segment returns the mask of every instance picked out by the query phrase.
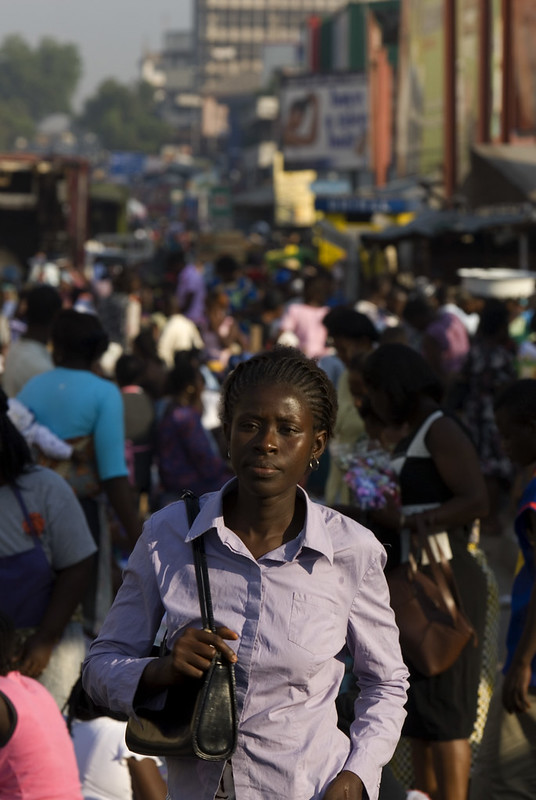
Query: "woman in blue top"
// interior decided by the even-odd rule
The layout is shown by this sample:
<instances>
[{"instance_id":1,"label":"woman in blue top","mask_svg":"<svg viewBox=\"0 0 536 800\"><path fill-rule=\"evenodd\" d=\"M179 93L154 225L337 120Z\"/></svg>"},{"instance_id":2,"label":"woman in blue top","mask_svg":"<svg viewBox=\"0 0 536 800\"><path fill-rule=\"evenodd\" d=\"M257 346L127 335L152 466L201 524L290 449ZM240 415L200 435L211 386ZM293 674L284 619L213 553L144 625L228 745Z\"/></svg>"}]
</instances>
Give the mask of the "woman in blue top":
<instances>
[{"instance_id":1,"label":"woman in blue top","mask_svg":"<svg viewBox=\"0 0 536 800\"><path fill-rule=\"evenodd\" d=\"M113 383L99 376L94 370L96 363L107 347L108 339L97 317L72 310L62 310L54 325L52 335L55 368L32 379L25 385L19 395L19 399L32 410L39 422L49 428L61 438L67 440L92 437L99 488L104 491L134 545L139 534L139 523L132 511L132 503L127 476L128 472L125 460L123 412L121 393ZM83 497L87 493L79 492Z\"/></svg>"},{"instance_id":2,"label":"woman in blue top","mask_svg":"<svg viewBox=\"0 0 536 800\"><path fill-rule=\"evenodd\" d=\"M101 537L103 516L98 499L103 491L116 514L132 547L139 536L140 524L133 501L125 458L123 403L118 386L94 373L96 363L107 347L108 339L97 317L69 309L60 312L53 327L52 337L55 368L32 378L23 388L18 397L34 414L36 420L83 452L72 461L46 464L60 473L71 485L79 499L97 544Z\"/></svg>"}]
</instances>

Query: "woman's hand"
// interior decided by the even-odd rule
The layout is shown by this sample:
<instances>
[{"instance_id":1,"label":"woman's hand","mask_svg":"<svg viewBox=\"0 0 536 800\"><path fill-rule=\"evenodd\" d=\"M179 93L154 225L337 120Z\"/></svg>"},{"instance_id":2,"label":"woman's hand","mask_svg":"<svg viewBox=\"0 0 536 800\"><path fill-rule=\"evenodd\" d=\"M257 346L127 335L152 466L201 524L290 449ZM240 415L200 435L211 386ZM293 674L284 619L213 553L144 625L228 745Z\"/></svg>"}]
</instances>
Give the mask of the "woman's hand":
<instances>
[{"instance_id":1,"label":"woman's hand","mask_svg":"<svg viewBox=\"0 0 536 800\"><path fill-rule=\"evenodd\" d=\"M441 528L441 523L438 516L439 506L438 508L430 509L404 517L403 527L408 529L414 533L418 531L419 521L423 524L425 532L429 534L436 532Z\"/></svg>"},{"instance_id":2,"label":"woman's hand","mask_svg":"<svg viewBox=\"0 0 536 800\"><path fill-rule=\"evenodd\" d=\"M134 706L143 705L145 700L157 693L179 684L187 677L200 678L209 667L215 653L219 652L232 663L237 662L237 657L233 650L226 644L224 640L238 640L238 635L227 627L223 626L217 628L215 634L201 629L188 628L174 643L170 654L150 660L140 678L134 701Z\"/></svg>"},{"instance_id":3,"label":"woman's hand","mask_svg":"<svg viewBox=\"0 0 536 800\"><path fill-rule=\"evenodd\" d=\"M18 660L18 669L22 674L35 679L39 678L42 673L48 665L55 643L41 636L38 631L27 638L23 645L21 654Z\"/></svg>"},{"instance_id":4,"label":"woman's hand","mask_svg":"<svg viewBox=\"0 0 536 800\"><path fill-rule=\"evenodd\" d=\"M511 664L505 676L503 685L502 698L503 705L509 713L522 713L528 711L531 705L529 690L531 679L531 665L536 655L536 586L533 586L522 633L517 645Z\"/></svg>"},{"instance_id":5,"label":"woman's hand","mask_svg":"<svg viewBox=\"0 0 536 800\"><path fill-rule=\"evenodd\" d=\"M512 664L505 676L502 693L502 699L503 705L508 713L522 713L530 710L530 703L528 691L532 675L531 665L520 665Z\"/></svg>"},{"instance_id":6,"label":"woman's hand","mask_svg":"<svg viewBox=\"0 0 536 800\"><path fill-rule=\"evenodd\" d=\"M368 510L368 518L371 528L375 524L394 530L400 529L401 515L400 505L391 494L387 494L385 498L385 505L381 508Z\"/></svg>"},{"instance_id":7,"label":"woman's hand","mask_svg":"<svg viewBox=\"0 0 536 800\"><path fill-rule=\"evenodd\" d=\"M181 675L197 678L202 677L204 672L208 669L216 652L220 652L231 663L237 662L237 657L233 650L226 644L224 640L238 640L238 635L227 627L223 626L217 629L215 634L208 631L193 628L189 628L174 643L171 653L173 669Z\"/></svg>"},{"instance_id":8,"label":"woman's hand","mask_svg":"<svg viewBox=\"0 0 536 800\"><path fill-rule=\"evenodd\" d=\"M355 773L348 771L342 771L329 785L323 797L323 800L362 800L364 787L362 781Z\"/></svg>"}]
</instances>

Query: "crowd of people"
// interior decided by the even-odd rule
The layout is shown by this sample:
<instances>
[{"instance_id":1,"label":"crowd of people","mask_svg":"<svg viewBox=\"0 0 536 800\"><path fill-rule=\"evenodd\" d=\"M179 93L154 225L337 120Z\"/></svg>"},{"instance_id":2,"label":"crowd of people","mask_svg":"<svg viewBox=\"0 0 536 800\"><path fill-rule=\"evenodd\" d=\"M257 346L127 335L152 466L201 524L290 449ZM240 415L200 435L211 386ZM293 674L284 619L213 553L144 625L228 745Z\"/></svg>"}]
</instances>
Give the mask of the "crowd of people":
<instances>
[{"instance_id":1,"label":"crowd of people","mask_svg":"<svg viewBox=\"0 0 536 800\"><path fill-rule=\"evenodd\" d=\"M156 799L186 797L349 799L497 800L532 797L535 784L536 603L534 585L536 421L536 316L530 302L469 297L460 288L389 273L368 277L355 304L345 298L338 271L319 268L310 258L270 266L258 252L244 264L224 252L208 264L176 243L167 246L153 263L127 266L99 263L51 287L41 274L25 285L3 288L0 395L0 574L4 588L0 602L0 794L18 778L12 754L36 743L19 723L33 702L52 714L37 680L68 719L72 737L56 733L68 786L77 760L82 797ZM236 665L240 724L238 749L228 765L139 758L123 744L126 719L145 703L159 703L169 687L205 672L216 649ZM416 531L423 523L433 547L448 560L477 639L449 669L434 677L422 676L400 649L385 576L414 552ZM514 581L504 680L499 679L495 580L479 542L502 535L514 523L520 546L520 567ZM201 630L189 542L204 534L219 628L215 635ZM201 511L190 531L179 498L184 488L201 497ZM148 658L165 614L169 655ZM410 744L411 762L402 766L396 752L400 735Z\"/></svg>"}]
</instances>

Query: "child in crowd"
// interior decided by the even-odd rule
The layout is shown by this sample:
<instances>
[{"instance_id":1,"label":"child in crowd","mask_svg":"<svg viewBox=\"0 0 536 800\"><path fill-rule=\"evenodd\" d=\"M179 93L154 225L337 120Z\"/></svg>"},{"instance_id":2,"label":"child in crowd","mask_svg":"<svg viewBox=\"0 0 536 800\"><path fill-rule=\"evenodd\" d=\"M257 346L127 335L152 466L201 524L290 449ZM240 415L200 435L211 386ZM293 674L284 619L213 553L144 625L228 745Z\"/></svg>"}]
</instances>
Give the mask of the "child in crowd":
<instances>
[{"instance_id":1,"label":"child in crowd","mask_svg":"<svg viewBox=\"0 0 536 800\"><path fill-rule=\"evenodd\" d=\"M167 793L166 784L159 769L163 763L157 758L140 756L129 750L125 744L126 716L95 705L83 689L80 678L73 687L68 703L67 724L73 740L84 798L91 800L95 798L108 798L116 800L164 800Z\"/></svg>"},{"instance_id":2,"label":"child in crowd","mask_svg":"<svg viewBox=\"0 0 536 800\"><path fill-rule=\"evenodd\" d=\"M52 695L37 681L13 670L12 664L16 651L16 632L11 619L0 611L0 798L31 798L35 800L47 800L53 797L59 800L82 800L77 767L73 747L64 721Z\"/></svg>"},{"instance_id":3,"label":"child in crowd","mask_svg":"<svg viewBox=\"0 0 536 800\"><path fill-rule=\"evenodd\" d=\"M167 393L168 403L157 427L157 460L161 489L160 496L154 500L159 507L178 499L183 489L189 489L198 495L220 489L223 484L233 476L230 466L221 456L216 443L209 435L202 422L202 396L204 382L200 369L191 355L179 352L175 358L175 365L168 375Z\"/></svg>"},{"instance_id":4,"label":"child in crowd","mask_svg":"<svg viewBox=\"0 0 536 800\"><path fill-rule=\"evenodd\" d=\"M202 329L202 333L206 358L210 369L222 379L231 355L247 351L249 345L247 337L240 329L239 325L230 312L230 301L228 296L222 288L216 288L209 293L206 299L205 310L206 322Z\"/></svg>"},{"instance_id":5,"label":"child in crowd","mask_svg":"<svg viewBox=\"0 0 536 800\"><path fill-rule=\"evenodd\" d=\"M23 436L31 449L37 447L45 457L57 460L67 460L72 458L74 450L73 446L58 437L48 428L38 423L30 410L16 398L11 398L7 401L9 406L8 417Z\"/></svg>"},{"instance_id":6,"label":"child in crowd","mask_svg":"<svg viewBox=\"0 0 536 800\"><path fill-rule=\"evenodd\" d=\"M115 375L117 383L120 388L123 401L125 429L125 452L130 482L138 496L144 494L149 496L151 489L151 469L153 457L155 432L155 411L154 402L147 392L142 388L142 383L145 372L145 363L136 355L130 354L121 356L116 363L115 370Z\"/></svg>"},{"instance_id":7,"label":"child in crowd","mask_svg":"<svg viewBox=\"0 0 536 800\"><path fill-rule=\"evenodd\" d=\"M524 379L511 384L498 398L495 404L496 421L507 454L515 464L524 469L531 469L532 475L518 503L514 524L523 558L523 564L513 582L511 614L506 642L507 654L502 685L498 686L492 699L484 736L471 786L471 800L511 800L515 797L534 797L536 782L536 593L534 549L536 542L536 474L533 469L536 462L536 379Z\"/></svg>"}]
</instances>

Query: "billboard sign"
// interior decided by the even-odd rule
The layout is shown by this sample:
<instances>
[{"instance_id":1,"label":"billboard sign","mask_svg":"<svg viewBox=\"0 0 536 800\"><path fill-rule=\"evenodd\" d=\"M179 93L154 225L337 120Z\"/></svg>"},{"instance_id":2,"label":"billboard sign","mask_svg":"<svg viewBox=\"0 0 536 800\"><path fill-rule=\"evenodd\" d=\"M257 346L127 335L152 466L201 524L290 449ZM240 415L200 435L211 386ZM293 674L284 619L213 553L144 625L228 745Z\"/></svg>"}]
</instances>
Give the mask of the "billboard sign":
<instances>
[{"instance_id":1,"label":"billboard sign","mask_svg":"<svg viewBox=\"0 0 536 800\"><path fill-rule=\"evenodd\" d=\"M314 170L300 170L296 172L284 170L282 153L278 152L273 157L273 179L275 208L274 213L276 224L282 226L302 226L309 227L313 225L316 218L314 204L314 196L311 187L317 176Z\"/></svg>"},{"instance_id":2,"label":"billboard sign","mask_svg":"<svg viewBox=\"0 0 536 800\"><path fill-rule=\"evenodd\" d=\"M326 75L309 75L289 77L284 82L281 92L281 137L286 169L345 169L357 170L365 168L368 162L368 144L369 110L367 77L359 73L335 73Z\"/></svg>"},{"instance_id":3,"label":"billboard sign","mask_svg":"<svg viewBox=\"0 0 536 800\"><path fill-rule=\"evenodd\" d=\"M225 230L232 227L232 220L233 212L231 191L229 187L219 185L210 187L209 196L209 214L211 226L213 230Z\"/></svg>"},{"instance_id":4,"label":"billboard sign","mask_svg":"<svg viewBox=\"0 0 536 800\"><path fill-rule=\"evenodd\" d=\"M130 180L144 173L147 157L144 153L125 151L116 151L110 153L108 165L108 172L109 178L113 181L126 183Z\"/></svg>"},{"instance_id":5,"label":"billboard sign","mask_svg":"<svg viewBox=\"0 0 536 800\"><path fill-rule=\"evenodd\" d=\"M399 82L397 93L397 140L396 144L397 170L399 175L430 175L442 170L444 157L444 33L443 0L402 0L401 9L400 51L398 72Z\"/></svg>"},{"instance_id":6,"label":"billboard sign","mask_svg":"<svg viewBox=\"0 0 536 800\"><path fill-rule=\"evenodd\" d=\"M512 22L513 28L512 39L515 44L513 56L514 60L516 103L517 116L516 127L519 134L535 136L536 132L536 53L534 45L536 30L536 8L533 0L518 0L512 6Z\"/></svg>"}]
</instances>

